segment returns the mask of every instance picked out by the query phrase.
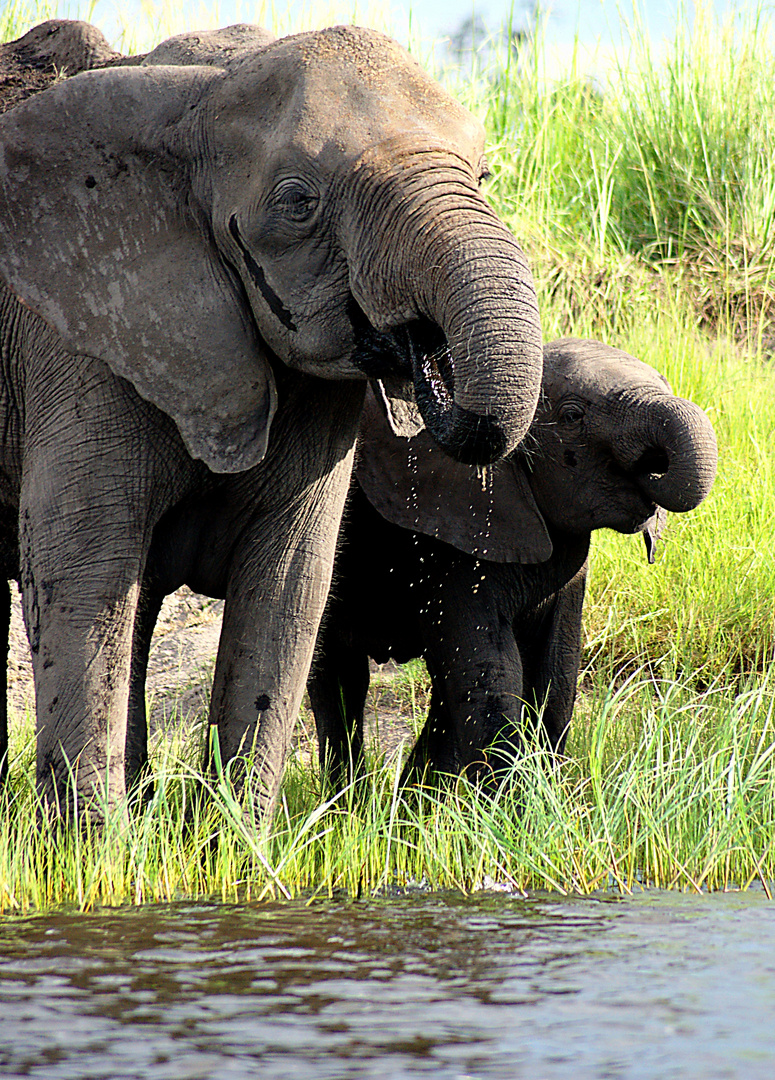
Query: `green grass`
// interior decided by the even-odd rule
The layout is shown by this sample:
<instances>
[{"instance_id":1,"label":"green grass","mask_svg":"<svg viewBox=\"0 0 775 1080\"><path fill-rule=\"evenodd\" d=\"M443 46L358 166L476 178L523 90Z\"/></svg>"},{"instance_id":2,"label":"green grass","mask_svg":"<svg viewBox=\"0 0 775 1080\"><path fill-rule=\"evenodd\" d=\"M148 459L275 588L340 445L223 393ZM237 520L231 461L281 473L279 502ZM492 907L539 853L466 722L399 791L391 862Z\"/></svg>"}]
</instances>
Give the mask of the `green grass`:
<instances>
[{"instance_id":1,"label":"green grass","mask_svg":"<svg viewBox=\"0 0 775 1080\"><path fill-rule=\"evenodd\" d=\"M771 18L754 5L733 21L719 21L699 7L691 31L683 24L663 53L642 37L634 37L630 53L607 73L589 76L576 56L566 71L549 84L544 76L546 49L541 38L503 59L492 78L473 86L474 106L484 119L491 137L492 197L504 217L531 248L540 274L555 293L578 288L578 275L629 280L650 291L660 307L665 282L691 284L694 310L704 321L743 320L753 335L763 307L771 315L773 267L773 215L775 211L775 159L770 151L775 133ZM612 317L607 304L603 321Z\"/></svg>"},{"instance_id":2,"label":"green grass","mask_svg":"<svg viewBox=\"0 0 775 1080\"><path fill-rule=\"evenodd\" d=\"M155 793L144 812L111 811L102 829L69 830L37 822L32 755L17 757L10 789L0 804L0 911L67 904L87 909L100 905L203 896L230 899L348 894L362 897L418 884L437 889L475 890L494 880L517 890L547 889L586 893L611 886L625 892L638 885L699 890L738 887L775 879L775 666L762 678L734 692L720 685L701 692L639 672L614 690L598 680L577 714L567 758L558 762L533 745L516 761L511 784L490 796L461 779L446 789L398 790L399 758L377 759L363 783L328 800L321 795L320 777L305 755L295 754L289 763L280 808L270 827L253 816L250 791L238 802L226 780L200 777L185 756L186 746L172 739L159 740L154 759Z\"/></svg>"},{"instance_id":3,"label":"green grass","mask_svg":"<svg viewBox=\"0 0 775 1080\"><path fill-rule=\"evenodd\" d=\"M470 891L493 879L519 888L588 892L601 887L724 888L775 879L775 737L775 559L773 555L775 408L775 230L775 68L768 15L754 7L727 25L702 14L659 55L638 38L616 67L591 79L577 57L549 78L542 39L469 80L444 76L487 126L491 172L488 196L522 241L536 275L545 336L592 336L628 350L665 373L675 390L706 408L719 438L719 474L711 495L695 513L671 516L656 565L648 566L640 538L596 534L587 607L581 691L565 760L557 763L533 746L515 766L515 783L492 798L461 780L446 790L399 793L397 758L374 753L363 788L326 800L307 736L289 764L277 819L262 828L222 782L197 776L197 739L174 734L154 747L155 794L143 813L112 812L104 829L74 833L37 825L31 719L14 723L11 780L0 807L0 910L72 904L82 907L188 896L366 895L413 883ZM372 712L399 711L412 731L422 722L428 676L417 662L374 693ZM146 20L114 45L136 51L179 29L170 6L156 4ZM54 10L8 5L0 33L11 38ZM211 788L206 806L193 797L201 786Z\"/></svg>"},{"instance_id":4,"label":"green grass","mask_svg":"<svg viewBox=\"0 0 775 1080\"><path fill-rule=\"evenodd\" d=\"M775 656L775 559L772 540L775 517L775 474L772 451L775 440L775 371L727 341L711 342L675 327L671 336L654 336L652 349L622 343L664 372L678 392L702 404L712 418L719 442L719 468L714 488L705 503L694 513L670 516L656 565L648 566L639 538L599 532L594 538L591 583L586 614L586 657L609 674L627 662L650 663L655 670L699 683L765 669Z\"/></svg>"}]
</instances>

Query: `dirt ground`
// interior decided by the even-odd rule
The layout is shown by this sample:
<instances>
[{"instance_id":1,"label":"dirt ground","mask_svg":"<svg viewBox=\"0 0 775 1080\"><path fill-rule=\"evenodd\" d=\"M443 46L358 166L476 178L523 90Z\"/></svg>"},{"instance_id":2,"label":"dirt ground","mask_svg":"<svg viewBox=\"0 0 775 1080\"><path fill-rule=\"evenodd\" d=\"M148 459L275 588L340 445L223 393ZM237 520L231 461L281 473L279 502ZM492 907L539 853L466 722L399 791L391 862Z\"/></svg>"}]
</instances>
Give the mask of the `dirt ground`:
<instances>
[{"instance_id":1,"label":"dirt ground","mask_svg":"<svg viewBox=\"0 0 775 1080\"><path fill-rule=\"evenodd\" d=\"M211 600L184 587L166 598L153 636L146 689L149 709L151 735L173 723L191 723L207 709L222 620L223 600ZM372 666L372 684L367 710L367 737L379 750L392 753L402 741L411 737L403 696L396 692L398 672L394 665ZM19 596L14 585L8 665L9 707L18 715L34 708L33 676L29 648L23 624ZM298 738L309 745L314 743L314 724L306 711L300 722Z\"/></svg>"}]
</instances>

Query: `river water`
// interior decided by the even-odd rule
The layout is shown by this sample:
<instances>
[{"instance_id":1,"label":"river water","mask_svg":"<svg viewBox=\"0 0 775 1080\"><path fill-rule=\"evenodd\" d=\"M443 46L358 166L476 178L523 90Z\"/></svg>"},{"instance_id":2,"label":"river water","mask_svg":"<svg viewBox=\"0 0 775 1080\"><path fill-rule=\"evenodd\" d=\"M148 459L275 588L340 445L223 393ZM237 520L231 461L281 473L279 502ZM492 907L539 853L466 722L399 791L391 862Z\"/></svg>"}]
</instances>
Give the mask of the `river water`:
<instances>
[{"instance_id":1,"label":"river water","mask_svg":"<svg viewBox=\"0 0 775 1080\"><path fill-rule=\"evenodd\" d=\"M652 891L632 897L565 898L545 895L523 899L495 893L409 895L388 900L238 905L198 902L99 912L0 918L0 1076L77 1080L96 1078L320 1080L429 1078L455 1080L574 1077L713 1078L772 1076L775 1065L775 906L760 891L698 896Z\"/></svg>"}]
</instances>

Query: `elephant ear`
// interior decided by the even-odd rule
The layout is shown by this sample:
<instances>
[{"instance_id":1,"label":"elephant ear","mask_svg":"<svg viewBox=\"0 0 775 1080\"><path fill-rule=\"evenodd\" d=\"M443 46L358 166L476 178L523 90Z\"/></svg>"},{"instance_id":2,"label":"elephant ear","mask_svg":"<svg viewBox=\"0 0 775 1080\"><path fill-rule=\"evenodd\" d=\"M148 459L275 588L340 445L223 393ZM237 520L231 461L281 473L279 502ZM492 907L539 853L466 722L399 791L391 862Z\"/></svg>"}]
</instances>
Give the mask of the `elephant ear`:
<instances>
[{"instance_id":1,"label":"elephant ear","mask_svg":"<svg viewBox=\"0 0 775 1080\"><path fill-rule=\"evenodd\" d=\"M540 563L552 555L552 543L525 474L516 459L508 458L483 472L449 458L424 431L409 439L394 435L370 393L367 397L360 429L355 475L367 499L385 519L398 526L434 537L478 558L497 563Z\"/></svg>"},{"instance_id":2,"label":"elephant ear","mask_svg":"<svg viewBox=\"0 0 775 1080\"><path fill-rule=\"evenodd\" d=\"M191 197L188 183L197 144L186 128L206 87L219 74L200 68L119 68L78 75L16 107L0 119L0 273L18 298L55 328L67 350L101 359L174 420L190 453L218 472L239 472L263 459L276 403L274 376L237 276L219 257L206 216Z\"/></svg>"},{"instance_id":3,"label":"elephant ear","mask_svg":"<svg viewBox=\"0 0 775 1080\"><path fill-rule=\"evenodd\" d=\"M371 387L374 396L372 400L377 404L388 423L393 434L405 439L411 438L423 430L425 426L414 396L413 381L399 376L385 376L378 380L372 380Z\"/></svg>"}]
</instances>

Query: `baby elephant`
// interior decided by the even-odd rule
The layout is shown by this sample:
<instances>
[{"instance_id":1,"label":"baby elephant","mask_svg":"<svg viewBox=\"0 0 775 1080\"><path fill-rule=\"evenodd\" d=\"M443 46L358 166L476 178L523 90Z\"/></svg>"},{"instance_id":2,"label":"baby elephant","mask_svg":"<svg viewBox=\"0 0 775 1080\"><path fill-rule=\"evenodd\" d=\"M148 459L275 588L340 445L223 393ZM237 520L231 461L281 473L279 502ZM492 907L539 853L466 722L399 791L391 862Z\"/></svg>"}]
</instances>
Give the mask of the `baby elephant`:
<instances>
[{"instance_id":1,"label":"baby elephant","mask_svg":"<svg viewBox=\"0 0 775 1080\"><path fill-rule=\"evenodd\" d=\"M360 428L359 455L328 608L318 639L317 655L308 684L319 740L321 765L327 764L333 783L342 783L356 771L362 757L364 708L369 682L369 656L380 662L424 656L433 685L428 719L405 770L404 780L419 776L427 767L443 773L488 772L515 752L524 705L541 710L547 744L561 752L572 715L579 662L582 614L591 531L602 527L644 535L650 562L664 511L685 512L697 507L709 492L716 472L717 446L711 423L699 407L673 395L664 377L634 357L594 341L566 339L545 346L542 397L526 440L508 459L482 474L445 456L424 432L408 440L394 436L372 400L368 403Z\"/></svg>"}]
</instances>

